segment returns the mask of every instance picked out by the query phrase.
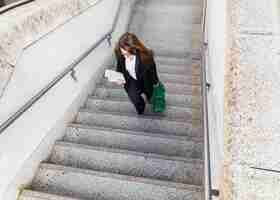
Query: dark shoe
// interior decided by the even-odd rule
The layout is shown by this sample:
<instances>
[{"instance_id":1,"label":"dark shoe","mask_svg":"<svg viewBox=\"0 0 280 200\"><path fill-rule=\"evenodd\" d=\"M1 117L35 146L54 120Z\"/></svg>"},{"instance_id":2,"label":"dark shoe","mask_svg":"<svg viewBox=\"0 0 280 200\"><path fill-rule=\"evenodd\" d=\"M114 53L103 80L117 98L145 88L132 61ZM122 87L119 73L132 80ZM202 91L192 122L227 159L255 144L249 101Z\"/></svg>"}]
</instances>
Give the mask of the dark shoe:
<instances>
[{"instance_id":1,"label":"dark shoe","mask_svg":"<svg viewBox=\"0 0 280 200\"><path fill-rule=\"evenodd\" d=\"M138 109L136 109L138 114L138 115L142 115L144 112L145 108L145 104L141 105L143 106L138 107Z\"/></svg>"},{"instance_id":2,"label":"dark shoe","mask_svg":"<svg viewBox=\"0 0 280 200\"><path fill-rule=\"evenodd\" d=\"M144 114L144 110L142 111L137 111L137 114L140 115Z\"/></svg>"}]
</instances>

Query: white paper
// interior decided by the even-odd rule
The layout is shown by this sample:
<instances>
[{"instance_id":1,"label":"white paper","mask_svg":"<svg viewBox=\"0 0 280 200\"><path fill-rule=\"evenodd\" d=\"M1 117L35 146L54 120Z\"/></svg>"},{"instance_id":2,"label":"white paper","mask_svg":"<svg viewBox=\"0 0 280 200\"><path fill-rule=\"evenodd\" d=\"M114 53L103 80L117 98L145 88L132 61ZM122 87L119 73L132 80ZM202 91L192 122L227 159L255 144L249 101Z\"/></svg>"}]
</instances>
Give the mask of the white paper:
<instances>
[{"instance_id":1,"label":"white paper","mask_svg":"<svg viewBox=\"0 0 280 200\"><path fill-rule=\"evenodd\" d=\"M119 72L117 72L113 70L107 70L109 69L105 70L105 77L109 80L107 81L114 82L125 82L125 80L123 74Z\"/></svg>"}]
</instances>

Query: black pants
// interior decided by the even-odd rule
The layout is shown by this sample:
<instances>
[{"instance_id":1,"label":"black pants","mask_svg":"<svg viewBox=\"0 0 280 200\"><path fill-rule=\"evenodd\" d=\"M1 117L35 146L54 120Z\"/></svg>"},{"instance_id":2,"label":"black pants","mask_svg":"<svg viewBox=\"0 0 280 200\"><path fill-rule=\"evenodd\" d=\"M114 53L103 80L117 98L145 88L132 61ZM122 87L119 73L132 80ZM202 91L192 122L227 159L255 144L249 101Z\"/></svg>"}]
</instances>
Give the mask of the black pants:
<instances>
[{"instance_id":1,"label":"black pants","mask_svg":"<svg viewBox=\"0 0 280 200\"><path fill-rule=\"evenodd\" d=\"M137 80L133 79L135 78L129 77L124 87L127 93L129 98L135 107L138 114L143 114L143 113L145 109L145 102L142 96L141 95L144 91L143 85L143 81L139 80Z\"/></svg>"}]
</instances>

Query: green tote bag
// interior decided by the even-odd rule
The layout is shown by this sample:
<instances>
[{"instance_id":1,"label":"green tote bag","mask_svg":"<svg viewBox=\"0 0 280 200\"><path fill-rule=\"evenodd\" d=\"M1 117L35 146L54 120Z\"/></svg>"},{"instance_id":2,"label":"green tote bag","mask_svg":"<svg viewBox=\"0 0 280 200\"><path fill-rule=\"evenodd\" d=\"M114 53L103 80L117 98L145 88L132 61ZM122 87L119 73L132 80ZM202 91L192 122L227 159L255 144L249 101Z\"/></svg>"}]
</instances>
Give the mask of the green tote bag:
<instances>
[{"instance_id":1,"label":"green tote bag","mask_svg":"<svg viewBox=\"0 0 280 200\"><path fill-rule=\"evenodd\" d=\"M165 88L163 84L160 81L159 84L156 86L154 86L151 100L152 106L152 108L153 112L160 113L164 112L166 108L165 92Z\"/></svg>"}]
</instances>

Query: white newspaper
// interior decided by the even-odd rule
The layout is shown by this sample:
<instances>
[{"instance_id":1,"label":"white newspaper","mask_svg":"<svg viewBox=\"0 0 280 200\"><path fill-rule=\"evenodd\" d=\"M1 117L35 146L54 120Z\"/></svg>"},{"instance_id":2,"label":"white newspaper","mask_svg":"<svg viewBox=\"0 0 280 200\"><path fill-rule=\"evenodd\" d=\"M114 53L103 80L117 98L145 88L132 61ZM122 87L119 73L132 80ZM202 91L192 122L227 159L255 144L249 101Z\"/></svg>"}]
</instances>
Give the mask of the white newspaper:
<instances>
[{"instance_id":1,"label":"white newspaper","mask_svg":"<svg viewBox=\"0 0 280 200\"><path fill-rule=\"evenodd\" d=\"M105 72L105 77L109 80L107 81L114 82L121 82L125 83L125 80L123 74L119 72L117 72L113 70L106 69Z\"/></svg>"}]
</instances>

